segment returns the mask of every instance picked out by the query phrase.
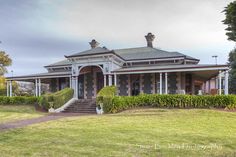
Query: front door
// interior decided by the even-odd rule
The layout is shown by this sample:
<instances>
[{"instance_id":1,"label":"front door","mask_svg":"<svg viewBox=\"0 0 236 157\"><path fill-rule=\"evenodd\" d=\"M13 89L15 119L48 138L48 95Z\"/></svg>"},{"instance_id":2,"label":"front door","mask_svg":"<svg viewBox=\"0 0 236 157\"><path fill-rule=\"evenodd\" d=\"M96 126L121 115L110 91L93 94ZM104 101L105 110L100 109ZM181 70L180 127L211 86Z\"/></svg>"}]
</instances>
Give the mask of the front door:
<instances>
[{"instance_id":1,"label":"front door","mask_svg":"<svg viewBox=\"0 0 236 157\"><path fill-rule=\"evenodd\" d=\"M79 75L78 78L78 98L80 99L84 99L84 75Z\"/></svg>"},{"instance_id":2,"label":"front door","mask_svg":"<svg viewBox=\"0 0 236 157\"><path fill-rule=\"evenodd\" d=\"M141 94L140 93L140 76L138 75L131 75L131 95L134 96Z\"/></svg>"}]
</instances>

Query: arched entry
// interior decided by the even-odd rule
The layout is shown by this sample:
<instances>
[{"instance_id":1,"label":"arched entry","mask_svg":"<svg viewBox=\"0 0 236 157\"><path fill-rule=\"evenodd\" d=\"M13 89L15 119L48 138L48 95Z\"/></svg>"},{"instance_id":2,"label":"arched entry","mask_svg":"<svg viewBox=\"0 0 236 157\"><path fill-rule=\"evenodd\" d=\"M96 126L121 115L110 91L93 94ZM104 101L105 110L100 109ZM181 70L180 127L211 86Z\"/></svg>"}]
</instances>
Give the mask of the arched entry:
<instances>
[{"instance_id":1,"label":"arched entry","mask_svg":"<svg viewBox=\"0 0 236 157\"><path fill-rule=\"evenodd\" d=\"M77 88L78 88L78 98L81 99L87 99L96 98L97 93L104 87L104 83L103 78L104 78L103 74L103 70L102 67L94 65L90 65L92 66L84 66L79 68L79 72Z\"/></svg>"}]
</instances>

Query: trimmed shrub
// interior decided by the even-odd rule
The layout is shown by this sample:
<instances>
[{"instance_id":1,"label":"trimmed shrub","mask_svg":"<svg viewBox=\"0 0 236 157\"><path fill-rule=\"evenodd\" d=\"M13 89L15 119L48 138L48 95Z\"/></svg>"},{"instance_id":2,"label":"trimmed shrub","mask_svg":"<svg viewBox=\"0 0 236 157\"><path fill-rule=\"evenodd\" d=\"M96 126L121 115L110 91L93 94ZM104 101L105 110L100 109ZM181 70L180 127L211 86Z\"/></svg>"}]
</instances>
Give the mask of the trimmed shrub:
<instances>
[{"instance_id":1,"label":"trimmed shrub","mask_svg":"<svg viewBox=\"0 0 236 157\"><path fill-rule=\"evenodd\" d=\"M102 88L97 95L97 97L113 97L117 95L117 87L115 86L107 86L103 88Z\"/></svg>"},{"instance_id":2,"label":"trimmed shrub","mask_svg":"<svg viewBox=\"0 0 236 157\"><path fill-rule=\"evenodd\" d=\"M71 99L72 99L74 94L74 90L70 88L66 88L64 89L54 93L46 94L42 96L41 97L39 103L39 105L43 108L47 110L51 107L54 107L52 108L56 109L62 106Z\"/></svg>"},{"instance_id":3,"label":"trimmed shrub","mask_svg":"<svg viewBox=\"0 0 236 157\"><path fill-rule=\"evenodd\" d=\"M137 107L147 106L161 108L222 108L235 109L236 107L236 96L234 95L204 95L200 96L196 95L172 95L144 94L140 94L142 95L134 96L121 96L107 97L103 97L103 99L99 99L100 103L103 103L103 108L105 113L116 113L121 111L124 110Z\"/></svg>"},{"instance_id":4,"label":"trimmed shrub","mask_svg":"<svg viewBox=\"0 0 236 157\"><path fill-rule=\"evenodd\" d=\"M100 107L102 107L99 105L103 105L102 106L105 105L109 108L111 105L112 107L112 98L116 96L117 94L117 87L115 86L107 86L103 88L102 88L97 95L96 100L96 104ZM108 109L106 108L102 108L106 110Z\"/></svg>"},{"instance_id":5,"label":"trimmed shrub","mask_svg":"<svg viewBox=\"0 0 236 157\"><path fill-rule=\"evenodd\" d=\"M18 96L13 97L0 96L0 105L34 105L38 103L39 102L39 98L35 97Z\"/></svg>"}]
</instances>

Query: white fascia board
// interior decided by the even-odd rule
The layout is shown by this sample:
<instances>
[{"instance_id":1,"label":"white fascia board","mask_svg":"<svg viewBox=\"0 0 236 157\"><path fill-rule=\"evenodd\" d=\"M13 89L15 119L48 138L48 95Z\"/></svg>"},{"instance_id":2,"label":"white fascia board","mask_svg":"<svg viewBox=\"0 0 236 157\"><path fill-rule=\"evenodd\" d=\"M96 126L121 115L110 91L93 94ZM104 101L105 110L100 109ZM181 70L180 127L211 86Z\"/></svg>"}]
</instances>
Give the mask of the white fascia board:
<instances>
[{"instance_id":1,"label":"white fascia board","mask_svg":"<svg viewBox=\"0 0 236 157\"><path fill-rule=\"evenodd\" d=\"M111 53L107 53L109 54L101 54L93 55L85 56L81 56L70 58L70 60L77 60L86 59L99 58L110 57L110 56L118 58L120 60L124 61L124 60L117 56Z\"/></svg>"},{"instance_id":2,"label":"white fascia board","mask_svg":"<svg viewBox=\"0 0 236 157\"><path fill-rule=\"evenodd\" d=\"M39 76L25 77L21 77L17 78L16 76L16 78L6 79L8 81L17 81L28 80L41 79L56 78L60 78L71 77L71 75L57 75L53 76Z\"/></svg>"},{"instance_id":3,"label":"white fascia board","mask_svg":"<svg viewBox=\"0 0 236 157\"><path fill-rule=\"evenodd\" d=\"M53 69L66 68L71 68L73 66L71 65L67 66L56 66L46 67L47 70Z\"/></svg>"},{"instance_id":4,"label":"white fascia board","mask_svg":"<svg viewBox=\"0 0 236 157\"><path fill-rule=\"evenodd\" d=\"M177 60L186 59L183 57L180 57L176 58L167 58L153 59L148 59L144 60L146 59L142 60L132 60L126 61L127 63L136 62L144 62L157 61L164 61L173 60Z\"/></svg>"},{"instance_id":5,"label":"white fascia board","mask_svg":"<svg viewBox=\"0 0 236 157\"><path fill-rule=\"evenodd\" d=\"M137 71L121 72L113 72L111 73L120 74L134 74L149 73L157 73L172 72L192 72L199 71L218 70L227 70L230 68L224 67L219 67L217 68L198 68L186 69L182 68L184 69L179 69L163 70L153 70L145 71L147 70L142 71L142 70Z\"/></svg>"}]
</instances>

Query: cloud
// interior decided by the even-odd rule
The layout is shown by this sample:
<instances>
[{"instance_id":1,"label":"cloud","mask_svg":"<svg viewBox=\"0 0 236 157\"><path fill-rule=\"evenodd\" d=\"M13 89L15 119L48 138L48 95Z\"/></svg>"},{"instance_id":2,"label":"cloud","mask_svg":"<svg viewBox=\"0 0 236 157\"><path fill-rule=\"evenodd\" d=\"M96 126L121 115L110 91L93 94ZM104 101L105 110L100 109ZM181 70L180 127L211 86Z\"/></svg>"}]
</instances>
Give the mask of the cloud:
<instances>
[{"instance_id":1,"label":"cloud","mask_svg":"<svg viewBox=\"0 0 236 157\"><path fill-rule=\"evenodd\" d=\"M146 46L144 35L150 31L156 35L155 46L164 50L179 51L188 55L201 59L203 63L213 62L212 55L218 55L220 64L227 62L227 53L233 48L234 43L227 41L225 34L225 27L221 22L224 18L222 11L227 4L233 0L177 0L179 1L171 0L118 0L82 0L78 1L74 0L33 0L1 0L0 11L1 26L0 33L0 40L4 42L0 44L0 48L5 50L12 56L14 63L10 69L14 69L16 74L23 74L31 72L43 71L43 65L62 59L64 55L72 54L89 48L88 41L94 38L100 42L102 46L105 46L111 49L130 47Z\"/></svg>"}]
</instances>

